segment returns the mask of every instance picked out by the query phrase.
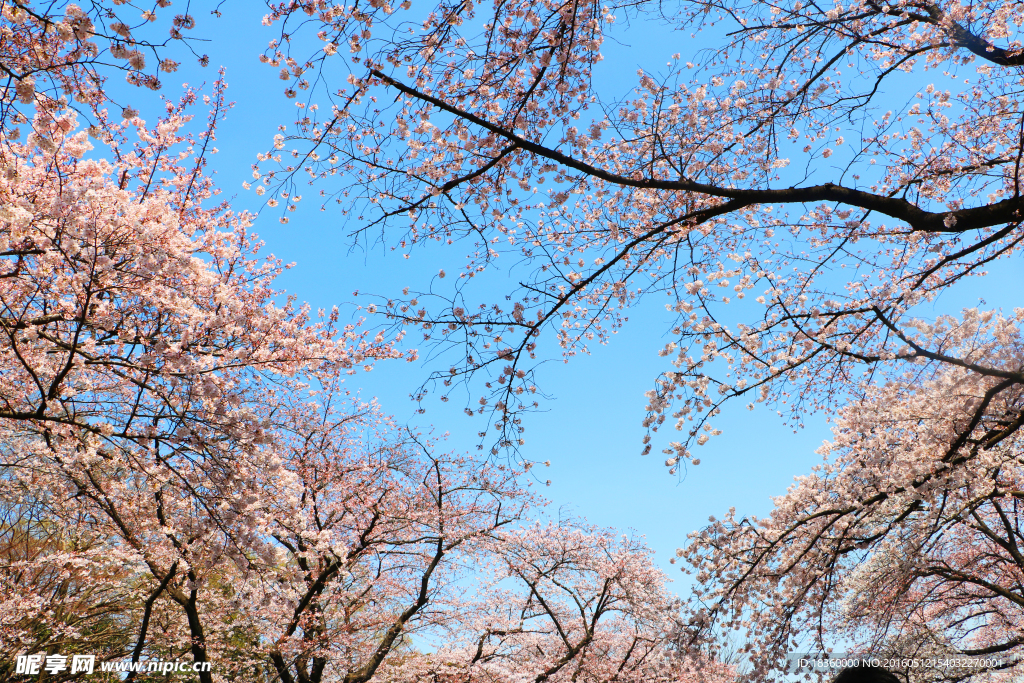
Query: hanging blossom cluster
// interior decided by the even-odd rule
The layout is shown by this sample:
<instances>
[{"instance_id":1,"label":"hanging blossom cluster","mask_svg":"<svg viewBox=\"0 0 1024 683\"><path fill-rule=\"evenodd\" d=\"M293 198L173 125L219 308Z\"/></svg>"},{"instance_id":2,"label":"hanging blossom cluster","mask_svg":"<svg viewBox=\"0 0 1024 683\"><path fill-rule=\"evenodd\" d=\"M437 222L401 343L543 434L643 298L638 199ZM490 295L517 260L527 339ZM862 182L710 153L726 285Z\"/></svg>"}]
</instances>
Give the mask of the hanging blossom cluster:
<instances>
[{"instance_id":1,"label":"hanging blossom cluster","mask_svg":"<svg viewBox=\"0 0 1024 683\"><path fill-rule=\"evenodd\" d=\"M671 16L659 5L578 2L348 6L326 1L277 5L264 21L282 30L263 57L300 90L321 77L330 92L309 88L294 129L285 129L254 170L259 192L294 194L303 175L317 186L325 208L336 201L348 214L354 240L378 239L409 257L417 245L462 243L469 259L446 267L431 284L383 294L378 307L387 320L438 345L439 363L419 392L450 400L452 386L473 379L481 395L464 406L468 415L488 415L482 434L496 427L495 449L522 443L521 412L537 406L536 348L550 337L566 358L609 339L640 299L665 296L670 340L661 353L674 364L654 383L647 401L649 440L667 422L686 436L665 448L671 471L694 459L692 449L718 433L712 420L725 402L769 403L797 427L805 414L859 393L863 378L898 375L918 360L938 367L950 361L937 346L903 351L917 307L994 261L1015 255L1020 239L1020 39L1021 7L1011 2L853 2L824 6L801 2L685 2ZM639 70L631 93L608 92L598 67L608 34L634 41L654 12L677 28L715 36L716 49L693 55L668 54L660 64ZM518 286L496 303L472 286L502 258ZM894 87L908 94L904 101L880 95Z\"/></svg>"}]
</instances>

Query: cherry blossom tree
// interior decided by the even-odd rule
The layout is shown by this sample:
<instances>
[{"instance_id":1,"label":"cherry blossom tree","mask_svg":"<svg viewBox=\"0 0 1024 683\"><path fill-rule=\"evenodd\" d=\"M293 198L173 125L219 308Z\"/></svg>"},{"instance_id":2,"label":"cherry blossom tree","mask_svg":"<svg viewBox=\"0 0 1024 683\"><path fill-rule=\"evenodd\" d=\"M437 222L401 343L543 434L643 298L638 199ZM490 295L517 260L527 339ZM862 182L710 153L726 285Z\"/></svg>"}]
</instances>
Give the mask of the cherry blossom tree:
<instances>
[{"instance_id":1,"label":"cherry blossom tree","mask_svg":"<svg viewBox=\"0 0 1024 683\"><path fill-rule=\"evenodd\" d=\"M346 406L335 384L315 392L316 404L294 391L279 417L278 445L288 478L267 469L265 486L280 489L267 513L266 535L277 557L284 558L249 585L248 602L267 606L252 614L268 644L267 654L281 682L339 680L355 682L375 680L380 666L409 651L411 637L445 622L449 616L443 605L462 596L456 582L472 563L481 543L507 525L519 522L530 499L507 468L493 468L450 455L436 455L431 443L416 435L404 433L373 404L356 403Z\"/></svg>"},{"instance_id":2,"label":"cherry blossom tree","mask_svg":"<svg viewBox=\"0 0 1024 683\"><path fill-rule=\"evenodd\" d=\"M971 4L926 0L844 3L689 0L668 7L663 3L532 2L346 5L325 0L275 4L264 21L282 26L263 57L288 83L288 96L309 90L296 126L260 159L261 184L288 194L305 175L348 212L354 239L379 239L406 254L420 244L467 242L471 257L447 268L455 279L384 294L388 318L450 352L422 388L448 398L452 384L484 372L483 396L465 409L499 425L498 446L515 447L522 438L518 412L532 407L538 390L532 362L549 327L567 357L608 339L642 295L666 295L670 338L662 353L669 364L650 390L646 425L652 433L668 420L686 436L666 448L670 469L692 460L692 446L718 433L711 420L726 401L773 404L797 426L806 413L861 394L869 383L923 362L933 371L966 363L943 347L912 344L914 311L958 282L1015 253L1020 239L1018 182L1022 145L1019 109L1020 5L998 1ZM609 37L636 43L653 22L694 34L702 51L682 56L669 46L624 95L610 88L602 53ZM470 287L473 280L504 263L520 286L496 303ZM973 371L992 376L993 369L976 362Z\"/></svg>"},{"instance_id":3,"label":"cherry blossom tree","mask_svg":"<svg viewBox=\"0 0 1024 683\"><path fill-rule=\"evenodd\" d=\"M961 680L988 670L1012 670L1021 654L1022 578L1021 439L1011 428L1021 411L1021 391L999 389L1001 381L963 368L953 368L923 383L913 376L870 390L864 399L844 408L834 430L834 440L821 449L827 461L809 476L799 478L767 518L737 518L734 508L724 519L691 536L691 544L678 552L694 569L698 584L687 633L696 641L723 629L738 629L746 635L745 648L756 655L751 676L757 679L786 666L788 653L800 642L804 651L821 652L846 640L869 652L919 658L970 655L979 659L977 668L952 666L938 671L909 671L930 680ZM952 347L963 357L983 359L997 367L1020 368L1022 308L1014 318L970 315L963 321L950 318L938 321L960 345Z\"/></svg>"},{"instance_id":4,"label":"cherry blossom tree","mask_svg":"<svg viewBox=\"0 0 1024 683\"><path fill-rule=\"evenodd\" d=\"M391 681L475 680L584 681L734 681L735 669L708 658L665 646L677 629L678 605L664 590L664 576L650 564L649 552L639 539L565 520L557 524L535 524L500 536L494 550L492 585L474 592L479 606L465 617L450 620L443 632L444 646L427 655L408 658L388 672Z\"/></svg>"},{"instance_id":5,"label":"cherry blossom tree","mask_svg":"<svg viewBox=\"0 0 1024 683\"><path fill-rule=\"evenodd\" d=\"M17 613L37 599L40 614L56 618L67 607L76 622L96 622L105 612L81 597L83 575L98 581L125 566L124 589L151 591L142 605L127 605L142 620L134 657L139 657L157 595L169 595L186 619L177 637L197 662L207 661L205 627L197 603L202 581L221 580L218 563L227 539L243 538L226 532L209 510L238 508L252 491L247 467L270 467L259 447L267 441L265 417L253 408L280 379L323 365L342 375L374 358L397 355L386 342L364 339L353 325L339 326L336 312L311 322L309 309L280 301L272 283L281 263L254 257L259 244L247 229L252 217L210 202L216 190L201 170L224 106L222 82L215 85L209 125L196 136L185 131L198 93L188 89L152 130L139 119L97 130L103 138L135 132L137 144L119 147L117 164L86 156L92 146L85 132L77 130L75 114L44 94L36 96L32 130L24 144L3 136L0 223L3 257L0 291L0 354L4 387L0 400L5 504L18 513L4 535L44 547L51 532L36 534L33 510L48 509L45 523L75 537L74 549L59 544L7 556L5 581L31 584L23 604L8 604ZM57 579L77 590L59 589L64 606L58 608L44 592ZM24 622L11 616L15 649L26 644ZM196 543L203 547L203 566L188 551ZM52 622L43 628L61 644L61 631Z\"/></svg>"}]
</instances>

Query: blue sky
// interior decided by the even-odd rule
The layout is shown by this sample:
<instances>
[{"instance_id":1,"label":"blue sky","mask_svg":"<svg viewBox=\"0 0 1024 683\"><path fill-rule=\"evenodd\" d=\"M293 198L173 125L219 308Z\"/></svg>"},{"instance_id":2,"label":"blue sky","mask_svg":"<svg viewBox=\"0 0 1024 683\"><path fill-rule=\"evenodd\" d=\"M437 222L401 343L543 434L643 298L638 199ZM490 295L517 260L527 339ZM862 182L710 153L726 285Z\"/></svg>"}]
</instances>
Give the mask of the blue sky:
<instances>
[{"instance_id":1,"label":"blue sky","mask_svg":"<svg viewBox=\"0 0 1024 683\"><path fill-rule=\"evenodd\" d=\"M682 577L667 561L689 533L734 505L743 514L765 514L771 509L770 496L784 493L794 476L805 473L821 458L813 452L830 435L823 415L811 416L798 434L787 428L772 410L761 407L750 413L739 404L729 407L715 424L725 432L700 449L701 466L690 467L684 478L669 476L657 448L651 456L640 457L646 391L666 364L658 355L669 322L660 300L652 300L630 313L630 323L606 345L565 365L559 359L547 364L541 374L542 389L555 397L525 419L527 443L523 455L534 461L551 460L551 467L533 471L554 483L543 490L554 507L586 518L593 524L634 529L646 536L660 564L674 580ZM216 20L193 8L199 23L193 34L212 38L195 49L210 54L210 68L188 65L164 78L166 96L174 98L177 83L213 82L218 65L227 68L228 99L237 103L218 134L219 153L210 159L219 183L236 208L260 209L256 195L241 189L258 152L268 150L278 126L294 120L295 102L285 99L275 70L256 59L273 33L259 25L264 6L249 2L222 5L224 17ZM404 286L420 286L441 267L456 268L465 252L465 246L416 252L408 260L382 249L350 251L344 215L319 212L316 202L305 201L286 226L277 222L278 213L262 215L254 227L266 243L266 251L296 265L278 281L285 290L317 308L353 301L352 292L396 293ZM412 426L450 433L451 448L470 450L476 446L479 417L467 418L458 405L429 402L426 414L417 416L409 395L430 371L422 364L390 362L349 380L366 397L378 395L385 409ZM620 82L624 94L642 61L654 69L677 51L691 56L701 47L686 36L655 30L642 32L643 48L625 43L607 46L604 67L610 83ZM992 306L1018 305L1024 281L1019 262L1010 262L993 269L993 276L945 295L938 306L948 311L977 304L980 295ZM153 96L130 88L115 88L150 121L156 116Z\"/></svg>"}]
</instances>

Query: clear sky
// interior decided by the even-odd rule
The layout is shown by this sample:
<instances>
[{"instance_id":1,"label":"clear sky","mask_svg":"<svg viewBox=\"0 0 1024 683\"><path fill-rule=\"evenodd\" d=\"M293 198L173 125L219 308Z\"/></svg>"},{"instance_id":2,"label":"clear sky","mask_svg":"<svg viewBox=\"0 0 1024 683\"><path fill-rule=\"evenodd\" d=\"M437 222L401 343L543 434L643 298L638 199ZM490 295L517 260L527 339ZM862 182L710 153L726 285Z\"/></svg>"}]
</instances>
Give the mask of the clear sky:
<instances>
[{"instance_id":1,"label":"clear sky","mask_svg":"<svg viewBox=\"0 0 1024 683\"><path fill-rule=\"evenodd\" d=\"M729 407L715 424L725 432L700 449L701 466L691 467L683 478L669 476L657 448L651 456L640 457L646 391L668 363L658 356L668 324L662 300L651 300L631 313L629 324L607 345L564 365L557 358L542 369L540 387L555 398L543 404L544 412L527 415L525 456L534 461L551 460L551 468L535 470L541 480L550 478L553 484L542 491L559 507L599 525L633 529L645 535L671 579L683 578L667 562L689 533L734 505L740 513L764 515L771 509L770 496L784 493L794 476L808 472L820 458L813 451L830 436L824 415L811 416L798 434L786 428L772 410L760 406L751 413L738 404ZM259 197L242 189L257 153L269 149L278 126L294 120L295 102L285 99L275 70L256 59L274 33L260 26L263 4L249 1L222 4L223 18L213 19L197 1L190 5L199 23L193 35L211 39L194 47L210 55L210 68L188 65L164 78L166 95L174 98L176 84L213 82L218 65L227 68L228 99L237 103L218 135L219 153L210 159L218 181L237 209L260 210ZM440 267L457 268L467 248L463 245L414 253L409 260L380 249L350 251L346 234L356 225L338 213L321 213L313 200L302 202L287 225L278 224L277 213L261 216L254 228L266 242L266 251L296 265L279 280L281 287L317 308L353 301L352 292L397 293L404 286L422 286ZM467 418L458 405L429 402L425 415L416 415L409 395L430 371L423 363L381 362L373 372L352 377L350 383L366 397L378 396L385 409L412 426L450 433L450 447L467 450L475 448L481 417ZM701 46L684 35L648 27L640 31L623 30L620 43L605 46L604 76L624 94L640 65L654 69L677 51L692 57ZM940 304L947 311L975 305L983 295L990 306L1019 306L1024 277L1019 261L995 267L992 276L944 296ZM157 113L152 95L117 85L118 95L152 121Z\"/></svg>"}]
</instances>

